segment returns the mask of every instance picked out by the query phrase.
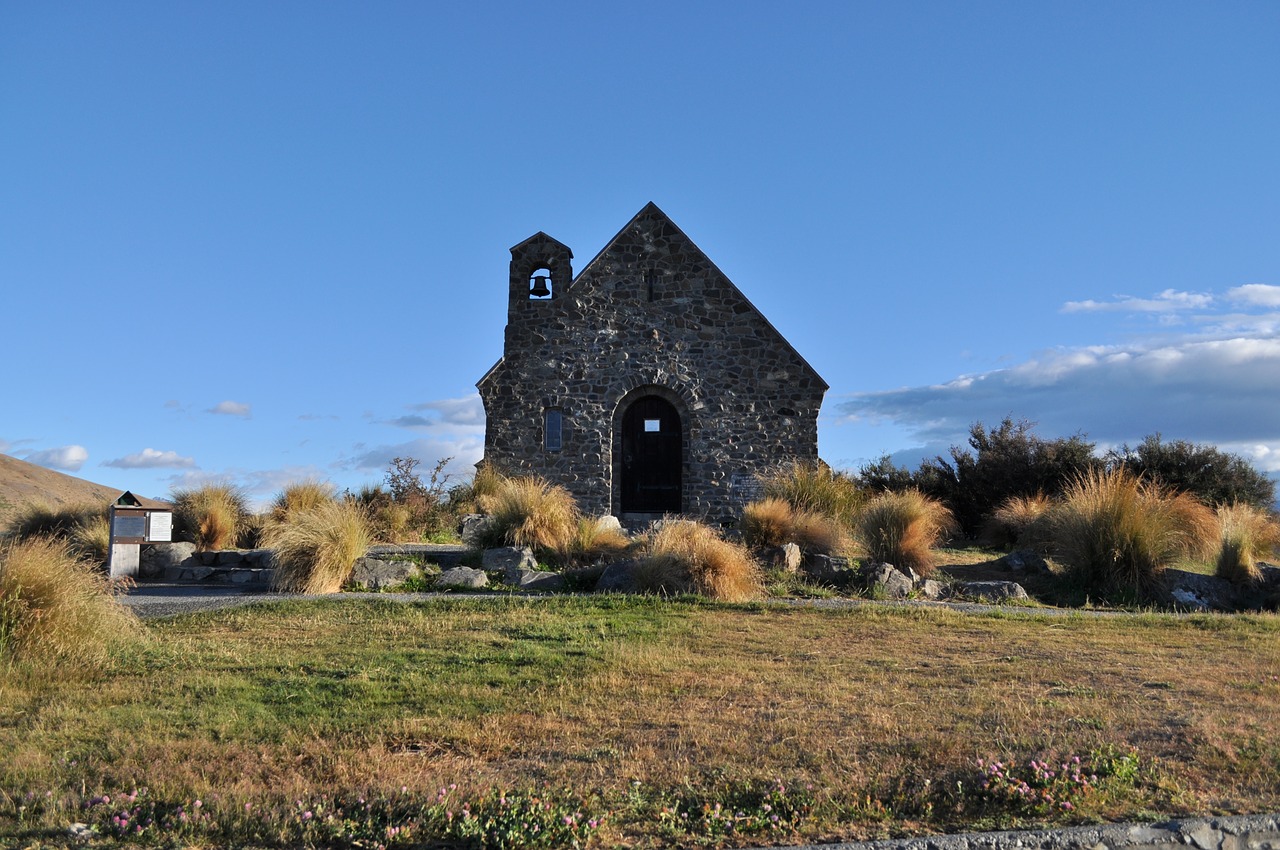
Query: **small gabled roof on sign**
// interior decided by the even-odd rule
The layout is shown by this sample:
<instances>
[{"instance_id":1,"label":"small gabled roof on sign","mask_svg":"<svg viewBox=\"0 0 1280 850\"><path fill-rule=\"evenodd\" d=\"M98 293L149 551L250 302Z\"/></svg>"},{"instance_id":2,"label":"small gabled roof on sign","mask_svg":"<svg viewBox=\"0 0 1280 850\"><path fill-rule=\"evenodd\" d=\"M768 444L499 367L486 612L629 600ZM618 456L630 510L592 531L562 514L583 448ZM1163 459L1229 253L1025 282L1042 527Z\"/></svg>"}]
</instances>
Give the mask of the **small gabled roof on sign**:
<instances>
[{"instance_id":1,"label":"small gabled roof on sign","mask_svg":"<svg viewBox=\"0 0 1280 850\"><path fill-rule=\"evenodd\" d=\"M114 506L119 507L138 508L170 511L174 508L171 503L135 495L130 491L125 491L114 501Z\"/></svg>"}]
</instances>

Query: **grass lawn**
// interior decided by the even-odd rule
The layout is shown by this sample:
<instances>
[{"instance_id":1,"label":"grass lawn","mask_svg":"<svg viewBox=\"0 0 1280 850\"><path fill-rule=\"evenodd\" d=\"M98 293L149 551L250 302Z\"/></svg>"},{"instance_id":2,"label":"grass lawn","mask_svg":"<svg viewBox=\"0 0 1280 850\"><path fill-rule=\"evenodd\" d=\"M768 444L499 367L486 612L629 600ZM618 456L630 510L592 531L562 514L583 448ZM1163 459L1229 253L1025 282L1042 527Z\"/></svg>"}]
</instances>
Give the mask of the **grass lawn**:
<instances>
[{"instance_id":1,"label":"grass lawn","mask_svg":"<svg viewBox=\"0 0 1280 850\"><path fill-rule=\"evenodd\" d=\"M639 598L586 598L449 600L413 604L349 599L267 605L148 623L149 645L95 673L10 667L0 685L0 843L52 843L73 821L158 844L398 846L440 837L492 846L762 844L1175 814L1280 810L1280 619L1274 615L1045 617L1030 609L994 616L876 605L836 611L776 605L730 606Z\"/></svg>"}]
</instances>

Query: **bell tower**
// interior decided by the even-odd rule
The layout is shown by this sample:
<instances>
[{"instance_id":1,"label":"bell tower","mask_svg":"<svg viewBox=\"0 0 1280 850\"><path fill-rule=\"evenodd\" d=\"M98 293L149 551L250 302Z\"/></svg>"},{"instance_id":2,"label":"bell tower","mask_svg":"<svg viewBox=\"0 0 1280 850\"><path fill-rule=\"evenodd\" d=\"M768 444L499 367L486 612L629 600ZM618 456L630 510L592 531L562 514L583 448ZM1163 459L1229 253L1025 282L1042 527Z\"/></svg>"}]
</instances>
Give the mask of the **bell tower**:
<instances>
[{"instance_id":1,"label":"bell tower","mask_svg":"<svg viewBox=\"0 0 1280 850\"><path fill-rule=\"evenodd\" d=\"M515 322L537 311L537 304L551 301L559 297L572 280L572 252L568 247L541 231L510 249L512 257L510 264L508 322Z\"/></svg>"}]
</instances>

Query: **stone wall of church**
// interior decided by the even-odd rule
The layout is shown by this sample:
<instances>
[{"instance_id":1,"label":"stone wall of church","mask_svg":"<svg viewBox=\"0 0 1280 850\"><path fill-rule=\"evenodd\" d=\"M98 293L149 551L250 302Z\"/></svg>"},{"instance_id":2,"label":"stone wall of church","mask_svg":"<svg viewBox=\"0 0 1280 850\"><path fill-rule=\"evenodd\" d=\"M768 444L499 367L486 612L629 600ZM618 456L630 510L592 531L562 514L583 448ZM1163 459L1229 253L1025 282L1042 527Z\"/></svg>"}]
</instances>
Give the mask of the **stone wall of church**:
<instances>
[{"instance_id":1,"label":"stone wall of church","mask_svg":"<svg viewBox=\"0 0 1280 850\"><path fill-rule=\"evenodd\" d=\"M755 477L787 461L817 458L817 417L826 386L723 275L670 224L640 222L625 232L572 284L544 300L512 297L503 361L479 383L487 414L486 459L508 474L535 473L567 486L588 514L619 513L620 505L614 482L621 473L615 453L623 410L633 399L653 392L674 404L682 419L684 464L682 503L686 514L717 523L735 522L743 503L756 495ZM563 443L558 453L544 448L544 412L550 408L562 411ZM513 258L513 287L533 263Z\"/></svg>"}]
</instances>

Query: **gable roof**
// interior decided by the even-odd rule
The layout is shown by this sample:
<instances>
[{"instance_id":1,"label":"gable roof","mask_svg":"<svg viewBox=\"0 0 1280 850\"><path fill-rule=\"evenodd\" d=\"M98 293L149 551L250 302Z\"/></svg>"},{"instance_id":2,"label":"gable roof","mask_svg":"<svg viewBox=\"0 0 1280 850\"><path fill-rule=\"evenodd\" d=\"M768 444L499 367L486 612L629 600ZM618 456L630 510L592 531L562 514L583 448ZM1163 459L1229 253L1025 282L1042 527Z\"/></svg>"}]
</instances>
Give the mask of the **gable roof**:
<instances>
[{"instance_id":1,"label":"gable roof","mask_svg":"<svg viewBox=\"0 0 1280 850\"><path fill-rule=\"evenodd\" d=\"M769 330L778 340L820 384L824 392L830 387L813 367L741 291L723 271L654 202L650 201L625 224L574 277L564 291L568 295L592 270L594 265L609 253L620 240L624 238L633 227L646 218L658 221L668 227L694 251L702 257L731 290ZM569 249L557 240L541 231L512 247L512 252L536 240L542 239ZM477 387L484 383L502 366L507 356L504 348L504 354L477 382Z\"/></svg>"}]
</instances>

